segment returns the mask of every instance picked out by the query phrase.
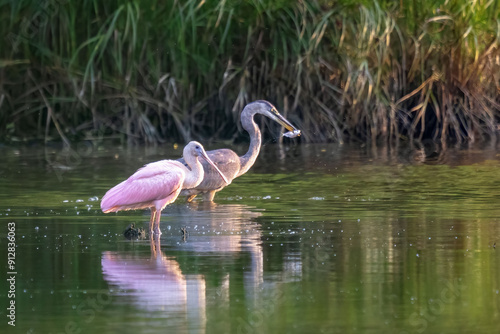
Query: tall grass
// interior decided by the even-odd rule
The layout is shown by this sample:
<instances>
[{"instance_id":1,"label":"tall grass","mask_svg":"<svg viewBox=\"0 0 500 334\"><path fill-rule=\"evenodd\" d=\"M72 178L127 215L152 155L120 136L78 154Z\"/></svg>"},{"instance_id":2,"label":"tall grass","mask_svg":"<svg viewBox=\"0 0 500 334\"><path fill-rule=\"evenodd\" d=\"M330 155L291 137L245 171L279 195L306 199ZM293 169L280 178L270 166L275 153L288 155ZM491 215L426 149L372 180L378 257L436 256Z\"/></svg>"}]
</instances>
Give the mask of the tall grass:
<instances>
[{"instance_id":1,"label":"tall grass","mask_svg":"<svg viewBox=\"0 0 500 334\"><path fill-rule=\"evenodd\" d=\"M72 140L115 138L130 142L187 141L191 139L236 139L239 113L245 104L256 99L267 99L275 103L285 116L303 130L302 140L311 142L357 140L370 141L430 138L443 141L475 140L496 135L500 114L500 6L497 1L368 1L347 1L334 2L321 0L287 1L257 0L232 1L228 0L138 1L0 0L0 28L4 37L0 42L0 137L4 141L42 138L46 140L60 139L69 144Z\"/></svg>"}]
</instances>

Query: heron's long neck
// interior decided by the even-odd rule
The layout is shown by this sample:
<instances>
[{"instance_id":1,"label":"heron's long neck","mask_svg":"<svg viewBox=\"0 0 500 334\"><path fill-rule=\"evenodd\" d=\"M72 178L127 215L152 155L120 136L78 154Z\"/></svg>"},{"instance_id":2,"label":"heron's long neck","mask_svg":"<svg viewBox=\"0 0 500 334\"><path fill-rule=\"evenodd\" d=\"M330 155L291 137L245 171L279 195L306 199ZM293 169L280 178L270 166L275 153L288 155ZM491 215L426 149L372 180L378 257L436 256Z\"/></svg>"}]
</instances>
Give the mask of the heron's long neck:
<instances>
[{"instance_id":1,"label":"heron's long neck","mask_svg":"<svg viewBox=\"0 0 500 334\"><path fill-rule=\"evenodd\" d=\"M254 120L252 114L251 117L245 118L242 122L243 128L249 133L250 137L250 144L249 149L246 154L240 157L240 163L241 167L237 176L239 176L245 173L252 167L256 160L259 154L261 146L261 134L260 130Z\"/></svg>"},{"instance_id":2,"label":"heron's long neck","mask_svg":"<svg viewBox=\"0 0 500 334\"><path fill-rule=\"evenodd\" d=\"M185 161L192 170L187 172L184 180L183 187L185 189L194 188L200 184L203 179L204 175L204 171L202 165L197 157L193 156L184 157Z\"/></svg>"}]
</instances>

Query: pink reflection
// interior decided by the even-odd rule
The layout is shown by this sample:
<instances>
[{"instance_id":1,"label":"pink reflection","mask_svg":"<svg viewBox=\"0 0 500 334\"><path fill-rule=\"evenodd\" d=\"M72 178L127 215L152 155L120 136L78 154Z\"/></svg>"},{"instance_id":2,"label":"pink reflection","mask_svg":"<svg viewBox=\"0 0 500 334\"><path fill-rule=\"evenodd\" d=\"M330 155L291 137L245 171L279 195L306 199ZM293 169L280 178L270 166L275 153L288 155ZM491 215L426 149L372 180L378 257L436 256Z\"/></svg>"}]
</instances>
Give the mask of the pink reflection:
<instances>
[{"instance_id":1,"label":"pink reflection","mask_svg":"<svg viewBox=\"0 0 500 334\"><path fill-rule=\"evenodd\" d=\"M139 308L148 312L158 312L163 313L165 317L175 319L177 328L194 330L198 333L205 333L206 322L205 311L206 304L205 299L205 281L203 275L183 275L177 262L171 257L165 256L160 250L160 239L150 240L151 248L151 255L149 259L128 254L123 254L116 252L104 252L101 262L104 278L110 284L119 287L118 295L133 297L133 303ZM150 314L154 317L158 317L158 314Z\"/></svg>"},{"instance_id":2,"label":"pink reflection","mask_svg":"<svg viewBox=\"0 0 500 334\"><path fill-rule=\"evenodd\" d=\"M166 222L162 236L163 242L185 254L190 254L194 257L206 254L222 256L230 267L232 258L237 259L243 252L250 255L250 263L240 269L243 274L243 280L231 279L229 270L218 287L207 289L204 275L183 273L175 257L165 255L160 248L160 240L150 240L151 257L144 257L139 254L115 252L104 252L101 261L104 278L109 284L120 288L116 294L126 299L132 299L132 303L140 309L148 312L148 316L166 318L180 331L187 329L191 332L202 333L206 331L207 308L212 306L220 309L230 306L230 285L235 283L243 285L248 306L257 305L263 289L274 289L277 280L276 273L272 274L270 282L264 282L264 256L262 246L262 233L260 225L253 220L263 213L254 211L243 205L200 205L192 204L188 206L173 206L163 218ZM285 262L280 281L300 278L301 266L300 256L289 256ZM183 243L180 230L184 226L190 232L187 240Z\"/></svg>"}]
</instances>

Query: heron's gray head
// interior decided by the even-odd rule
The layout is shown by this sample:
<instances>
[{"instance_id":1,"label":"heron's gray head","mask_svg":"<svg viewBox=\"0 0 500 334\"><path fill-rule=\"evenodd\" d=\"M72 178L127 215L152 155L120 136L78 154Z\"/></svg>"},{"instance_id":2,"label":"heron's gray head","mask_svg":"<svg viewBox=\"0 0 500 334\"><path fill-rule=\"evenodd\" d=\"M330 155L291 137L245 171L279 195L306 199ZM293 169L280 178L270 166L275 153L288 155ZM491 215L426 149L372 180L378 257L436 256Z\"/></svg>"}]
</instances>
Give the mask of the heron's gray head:
<instances>
[{"instance_id":1,"label":"heron's gray head","mask_svg":"<svg viewBox=\"0 0 500 334\"><path fill-rule=\"evenodd\" d=\"M275 106L269 102L265 100L258 100L253 102L252 102L247 105L242 112L241 119L243 123L246 118L252 119L255 114L261 114L275 121L284 127L289 131L298 131L298 129L294 127L291 123L280 114Z\"/></svg>"}]
</instances>

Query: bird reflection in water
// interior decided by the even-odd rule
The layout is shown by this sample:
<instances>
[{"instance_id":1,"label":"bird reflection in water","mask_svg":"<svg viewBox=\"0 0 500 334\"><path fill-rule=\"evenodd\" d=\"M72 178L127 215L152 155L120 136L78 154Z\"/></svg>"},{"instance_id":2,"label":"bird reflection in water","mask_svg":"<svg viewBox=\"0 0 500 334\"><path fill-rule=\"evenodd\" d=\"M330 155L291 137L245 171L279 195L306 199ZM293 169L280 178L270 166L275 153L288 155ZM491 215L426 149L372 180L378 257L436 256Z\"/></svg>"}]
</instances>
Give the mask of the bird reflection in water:
<instances>
[{"instance_id":1,"label":"bird reflection in water","mask_svg":"<svg viewBox=\"0 0 500 334\"><path fill-rule=\"evenodd\" d=\"M206 322L205 281L202 275L196 274L183 274L179 264L174 257L164 255L161 251L160 240L159 236L153 236L150 240L150 258L140 256L135 253L112 252L108 251L103 253L101 261L104 279L111 285L119 288L117 296L129 296L133 298L133 304L139 309L148 313L147 317L167 318L173 321L178 330L201 333L205 332ZM126 297L124 302L128 302Z\"/></svg>"},{"instance_id":2,"label":"bird reflection in water","mask_svg":"<svg viewBox=\"0 0 500 334\"><path fill-rule=\"evenodd\" d=\"M184 331L205 333L207 298L213 300L230 294L222 292L229 288L229 273L216 275L223 275L221 286L207 290L206 285L207 276L213 274L213 270L200 274L196 268L191 274L189 268L181 268L178 258L180 251L184 262L204 254L210 253L217 257L224 257L229 253L233 254L225 264L235 261L234 253L251 253L250 273L245 276L247 286L256 286L262 282L263 265L259 225L251 220L261 215L260 212L251 211L249 207L238 205L212 205L212 211L206 211L199 207L173 206L169 214L176 216L162 238L153 234L149 241L150 252L145 256L144 252L105 251L102 255L101 263L104 278L110 285L118 288L116 294L120 297L131 297L134 305L140 310L148 312L148 316L168 318L169 323L175 323L179 332ZM180 229L188 221L191 228L188 242L180 242ZM168 243L168 250L175 252L176 256L166 255L161 249L161 241ZM121 302L130 303L130 298L123 298ZM137 249L142 243L137 243L133 246Z\"/></svg>"},{"instance_id":3,"label":"bird reflection in water","mask_svg":"<svg viewBox=\"0 0 500 334\"><path fill-rule=\"evenodd\" d=\"M207 311L215 307L221 312L230 312L230 291L240 291L243 286L246 302L249 306L256 303L264 287L271 288L276 284L274 272L270 282L264 282L264 261L261 226L256 220L263 213L251 207L235 204L210 204L212 209L206 210L206 203L200 202L187 206L172 206L168 213L169 225L161 237L154 235L149 241L150 250L146 253L139 251L144 242L134 243L134 250L129 252L106 251L102 255L101 264L104 278L110 286L117 287L115 303L132 304L138 309L137 313L140 317L142 312L147 313L144 317L154 317L158 319L164 319L176 327L175 332L186 332L206 333ZM183 243L180 228L187 225L190 237ZM300 267L300 257L294 257L296 263L295 268ZM161 250L161 242L165 243L165 249ZM283 276L289 268L283 267Z\"/></svg>"}]
</instances>

